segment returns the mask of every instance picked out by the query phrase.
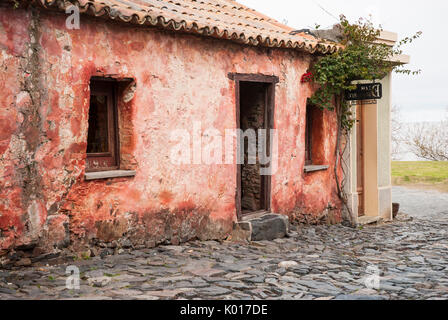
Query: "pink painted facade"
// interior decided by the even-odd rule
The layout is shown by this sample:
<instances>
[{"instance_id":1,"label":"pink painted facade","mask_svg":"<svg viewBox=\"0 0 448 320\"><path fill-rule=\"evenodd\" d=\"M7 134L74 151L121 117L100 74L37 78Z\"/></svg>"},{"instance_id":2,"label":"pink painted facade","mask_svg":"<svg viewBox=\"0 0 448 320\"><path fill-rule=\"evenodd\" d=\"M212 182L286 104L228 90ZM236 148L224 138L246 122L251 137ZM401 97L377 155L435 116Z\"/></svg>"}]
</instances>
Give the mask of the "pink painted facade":
<instances>
[{"instance_id":1,"label":"pink painted facade","mask_svg":"<svg viewBox=\"0 0 448 320\"><path fill-rule=\"evenodd\" d=\"M236 165L174 165L170 160L170 150L177 143L170 140L172 130L185 129L191 131L195 121L200 121L202 129L216 128L224 135L226 129L236 129L235 82L228 78L229 73L274 75L280 77L275 89L275 106L274 123L279 135L279 169L272 179L272 212L289 215L292 221L317 221L331 208L336 220L340 219L340 208L334 176L336 131L335 113L324 111L315 133L320 145L313 150L321 164L330 165L329 170L304 174L306 102L314 88L299 81L312 62L312 54L289 49L273 49L242 45L229 41L166 31L85 17L80 30L68 30L65 26L66 16L62 13L0 7L0 253L11 249L40 247L47 252L59 247L89 245L97 239L108 242L127 238L137 245L151 245L167 242L175 244L193 239L225 239L231 232L236 220ZM85 174L89 105L89 82L92 76L107 76L119 79L130 78L135 81L136 88L123 86L118 103L121 169L136 171L136 177L86 181Z\"/></svg>"}]
</instances>

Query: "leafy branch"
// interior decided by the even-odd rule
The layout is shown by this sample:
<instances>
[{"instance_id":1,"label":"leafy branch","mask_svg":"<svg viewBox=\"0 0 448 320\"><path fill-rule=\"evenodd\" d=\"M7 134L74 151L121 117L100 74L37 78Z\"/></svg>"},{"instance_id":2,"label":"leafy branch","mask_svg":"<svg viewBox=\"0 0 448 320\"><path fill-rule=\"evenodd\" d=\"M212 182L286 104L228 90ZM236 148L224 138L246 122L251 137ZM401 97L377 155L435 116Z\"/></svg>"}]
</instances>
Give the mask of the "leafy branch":
<instances>
[{"instance_id":1,"label":"leafy branch","mask_svg":"<svg viewBox=\"0 0 448 320\"><path fill-rule=\"evenodd\" d=\"M345 16L340 15L340 28L342 35L342 49L331 54L319 58L312 68L313 81L320 86L310 99L311 103L321 108L336 112L338 124L336 150L336 161L334 169L334 173L339 197L343 202L349 214L348 221L352 226L356 226L355 221L355 216L348 205L347 196L344 189L345 180L340 181L338 169L343 161L342 137L350 132L354 124L352 109L345 99L345 92L356 88L353 82L359 80L375 81L383 78L393 71L404 74L420 74L420 70L414 71L406 69L393 59L403 53L402 47L413 42L422 35L421 31L398 42L395 46L391 46L378 40L383 30L381 26L375 27L371 20L361 18L355 23L350 23ZM341 166L343 171L343 179L345 179L344 166Z\"/></svg>"},{"instance_id":2,"label":"leafy branch","mask_svg":"<svg viewBox=\"0 0 448 320\"><path fill-rule=\"evenodd\" d=\"M393 59L403 53L402 47L413 42L415 40L420 37L422 33L418 32L411 37L406 37L393 46L383 43L377 41L383 30L381 26L377 29L370 20L361 18L355 23L351 24L344 15L340 15L340 25L342 32L343 40L341 41L342 49L330 55L321 57L314 65L312 69L314 83L319 84L319 88L311 98L311 102L322 109L335 110L335 97L340 99L341 109L343 114L341 118L343 130L350 131L353 125L351 118L350 107L344 97L344 92L348 90L352 90L356 87L352 82L358 80L369 80L374 81L382 78L393 71L405 74L420 74L420 70L414 71L406 69Z\"/></svg>"}]
</instances>

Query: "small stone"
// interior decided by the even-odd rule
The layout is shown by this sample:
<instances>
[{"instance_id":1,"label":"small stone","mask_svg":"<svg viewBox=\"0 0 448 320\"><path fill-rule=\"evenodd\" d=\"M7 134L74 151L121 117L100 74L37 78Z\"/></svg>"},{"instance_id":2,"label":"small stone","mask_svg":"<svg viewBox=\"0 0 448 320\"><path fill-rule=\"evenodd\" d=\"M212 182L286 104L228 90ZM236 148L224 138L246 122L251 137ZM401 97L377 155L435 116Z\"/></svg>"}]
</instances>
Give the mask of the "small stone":
<instances>
[{"instance_id":1,"label":"small stone","mask_svg":"<svg viewBox=\"0 0 448 320\"><path fill-rule=\"evenodd\" d=\"M332 300L336 297L332 296L328 296L330 297L322 297L314 299L317 301L327 301Z\"/></svg>"},{"instance_id":2,"label":"small stone","mask_svg":"<svg viewBox=\"0 0 448 320\"><path fill-rule=\"evenodd\" d=\"M250 220L252 226L252 230L251 241L261 241L265 240L270 241L283 238L288 234L289 230L289 221L287 216L270 214L271 215L266 215L256 219Z\"/></svg>"},{"instance_id":3,"label":"small stone","mask_svg":"<svg viewBox=\"0 0 448 320\"><path fill-rule=\"evenodd\" d=\"M201 294L208 296L214 296L228 294L232 292L228 289L220 287L205 287L207 288L202 288L200 291Z\"/></svg>"},{"instance_id":4,"label":"small stone","mask_svg":"<svg viewBox=\"0 0 448 320\"><path fill-rule=\"evenodd\" d=\"M280 262L278 265L279 268L289 269L295 267L299 266L298 265L298 263L294 261L282 261L284 262Z\"/></svg>"},{"instance_id":5,"label":"small stone","mask_svg":"<svg viewBox=\"0 0 448 320\"><path fill-rule=\"evenodd\" d=\"M190 270L189 272L194 275L198 276L207 277L219 277L225 275L226 273L225 271L216 269L198 269L196 270Z\"/></svg>"},{"instance_id":6,"label":"small stone","mask_svg":"<svg viewBox=\"0 0 448 320\"><path fill-rule=\"evenodd\" d=\"M16 291L8 288L1 288L0 286L0 294L14 294L15 292Z\"/></svg>"},{"instance_id":7,"label":"small stone","mask_svg":"<svg viewBox=\"0 0 448 320\"><path fill-rule=\"evenodd\" d=\"M114 248L118 247L118 242L114 240L115 241L113 241L109 243L107 243L107 247L110 248L114 249Z\"/></svg>"},{"instance_id":8,"label":"small stone","mask_svg":"<svg viewBox=\"0 0 448 320\"><path fill-rule=\"evenodd\" d=\"M174 299L178 297L181 294L192 291L192 289L191 289L179 288L181 289L169 290L149 291L145 292L146 295L152 296L160 298L165 298Z\"/></svg>"},{"instance_id":9,"label":"small stone","mask_svg":"<svg viewBox=\"0 0 448 320\"><path fill-rule=\"evenodd\" d=\"M265 281L265 277L261 276L257 276L255 277L244 279L243 280L243 281L251 283L255 283L257 284L264 283Z\"/></svg>"},{"instance_id":10,"label":"small stone","mask_svg":"<svg viewBox=\"0 0 448 320\"><path fill-rule=\"evenodd\" d=\"M27 258L24 258L20 259L20 260L16 262L16 266L21 267L26 267L31 265L32 263L31 259Z\"/></svg>"},{"instance_id":11,"label":"small stone","mask_svg":"<svg viewBox=\"0 0 448 320\"><path fill-rule=\"evenodd\" d=\"M132 248L133 246L132 242L128 239L123 239L125 240L122 240L121 244L122 248L127 249Z\"/></svg>"},{"instance_id":12,"label":"small stone","mask_svg":"<svg viewBox=\"0 0 448 320\"><path fill-rule=\"evenodd\" d=\"M417 256L415 257L411 257L410 260L415 263L422 264L426 263L425 262L425 259L423 257Z\"/></svg>"},{"instance_id":13,"label":"small stone","mask_svg":"<svg viewBox=\"0 0 448 320\"><path fill-rule=\"evenodd\" d=\"M113 255L113 251L109 249L105 249L101 251L100 256L103 260L104 259L108 256Z\"/></svg>"},{"instance_id":14,"label":"small stone","mask_svg":"<svg viewBox=\"0 0 448 320\"><path fill-rule=\"evenodd\" d=\"M145 247L149 249L155 248L156 246L156 242L154 241L148 240L150 241L146 241L145 243Z\"/></svg>"},{"instance_id":15,"label":"small stone","mask_svg":"<svg viewBox=\"0 0 448 320\"><path fill-rule=\"evenodd\" d=\"M276 270L277 271L275 272L281 276L285 275L287 272L288 271L284 268L280 268Z\"/></svg>"},{"instance_id":16,"label":"small stone","mask_svg":"<svg viewBox=\"0 0 448 320\"><path fill-rule=\"evenodd\" d=\"M296 300L302 299L304 297L305 293L301 293L299 294L294 296L293 299Z\"/></svg>"},{"instance_id":17,"label":"small stone","mask_svg":"<svg viewBox=\"0 0 448 320\"><path fill-rule=\"evenodd\" d=\"M294 267L290 268L291 271L298 275L306 275L310 273L310 269L305 267L306 268L297 267Z\"/></svg>"},{"instance_id":18,"label":"small stone","mask_svg":"<svg viewBox=\"0 0 448 320\"><path fill-rule=\"evenodd\" d=\"M335 298L335 300L355 301L356 300L388 300L386 297L377 295L376 296L372 296L354 295L340 295Z\"/></svg>"},{"instance_id":19,"label":"small stone","mask_svg":"<svg viewBox=\"0 0 448 320\"><path fill-rule=\"evenodd\" d=\"M91 286L102 288L106 286L111 282L111 278L109 277L98 277L94 278L89 278L88 280L88 284Z\"/></svg>"},{"instance_id":20,"label":"small stone","mask_svg":"<svg viewBox=\"0 0 448 320\"><path fill-rule=\"evenodd\" d=\"M96 248L91 248L90 251L90 255L91 257L95 257L98 256L98 249Z\"/></svg>"}]
</instances>

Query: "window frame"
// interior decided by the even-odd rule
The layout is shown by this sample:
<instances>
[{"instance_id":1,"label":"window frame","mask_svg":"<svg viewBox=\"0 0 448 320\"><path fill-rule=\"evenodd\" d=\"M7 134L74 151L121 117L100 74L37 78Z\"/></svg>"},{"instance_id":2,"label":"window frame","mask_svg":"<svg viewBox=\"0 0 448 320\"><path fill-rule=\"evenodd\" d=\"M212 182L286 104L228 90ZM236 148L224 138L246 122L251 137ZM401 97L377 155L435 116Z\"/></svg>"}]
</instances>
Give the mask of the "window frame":
<instances>
[{"instance_id":1,"label":"window frame","mask_svg":"<svg viewBox=\"0 0 448 320\"><path fill-rule=\"evenodd\" d=\"M308 102L307 101L306 110L306 115L305 122L306 120L305 129L305 164L306 166L313 165L312 148L313 141L312 137L313 137L312 131L313 127L313 113L311 109L312 109L313 105Z\"/></svg>"},{"instance_id":2,"label":"window frame","mask_svg":"<svg viewBox=\"0 0 448 320\"><path fill-rule=\"evenodd\" d=\"M96 172L118 170L120 166L119 147L118 109L117 101L118 82L112 79L96 78L93 77L90 82L90 88L89 111L90 112L91 97L95 95L102 95L107 96L107 114L108 148L108 152L94 153L87 153L86 164L86 172ZM103 161L103 165L96 166L92 164L95 161ZM104 161L111 163L106 166ZM90 114L88 120L90 128Z\"/></svg>"}]
</instances>

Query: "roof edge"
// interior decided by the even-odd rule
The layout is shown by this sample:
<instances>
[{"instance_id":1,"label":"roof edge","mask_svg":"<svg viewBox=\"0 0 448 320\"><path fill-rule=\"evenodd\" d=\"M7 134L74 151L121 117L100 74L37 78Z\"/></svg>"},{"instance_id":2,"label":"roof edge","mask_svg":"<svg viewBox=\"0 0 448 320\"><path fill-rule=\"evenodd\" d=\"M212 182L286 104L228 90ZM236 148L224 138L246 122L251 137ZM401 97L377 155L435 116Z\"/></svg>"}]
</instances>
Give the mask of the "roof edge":
<instances>
[{"instance_id":1,"label":"roof edge","mask_svg":"<svg viewBox=\"0 0 448 320\"><path fill-rule=\"evenodd\" d=\"M303 40L291 41L280 40L274 37L264 36L260 35L255 38L251 37L247 37L243 32L239 34L228 29L215 27L200 27L194 22L190 25L184 20L167 19L162 16L153 16L146 14L142 17L130 12L128 16L126 13L106 5L100 7L95 3L88 0L24 0L20 2L20 6L35 5L44 9L52 10L56 10L64 12L68 8L74 5L78 7L81 13L100 18L106 18L110 20L122 22L141 26L156 27L177 32L182 32L227 40L246 45L273 48L279 48L290 49L305 52L312 54L331 54L343 48L339 44L326 41L322 39L316 39L316 41L307 41ZM8 2L14 4L18 3L13 0L0 0L0 2Z\"/></svg>"}]
</instances>

